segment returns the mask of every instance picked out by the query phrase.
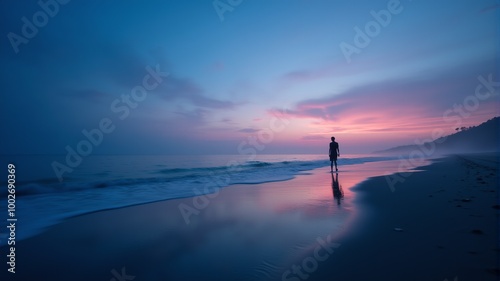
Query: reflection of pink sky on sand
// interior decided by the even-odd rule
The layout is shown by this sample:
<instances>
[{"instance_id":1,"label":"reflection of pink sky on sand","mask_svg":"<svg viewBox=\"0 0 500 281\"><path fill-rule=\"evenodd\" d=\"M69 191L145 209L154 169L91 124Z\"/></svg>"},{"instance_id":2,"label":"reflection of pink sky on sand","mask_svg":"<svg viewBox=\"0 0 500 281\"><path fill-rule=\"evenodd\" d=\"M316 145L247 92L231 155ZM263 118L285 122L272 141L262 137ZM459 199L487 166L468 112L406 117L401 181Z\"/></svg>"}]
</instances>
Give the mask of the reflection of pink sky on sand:
<instances>
[{"instance_id":1,"label":"reflection of pink sky on sand","mask_svg":"<svg viewBox=\"0 0 500 281\"><path fill-rule=\"evenodd\" d=\"M362 164L341 166L338 174L332 174L337 179L344 196L339 202L334 196L332 175L329 171L329 167L317 169L308 174L297 176L294 180L252 185L238 185L229 187L223 190L219 196L215 199L219 215L229 217L235 216L242 217L252 220L272 220L278 217L292 215L297 220L307 219L311 221L325 219L330 220L338 216L344 218L355 213L356 210L352 204L352 200L355 194L352 190L353 187L370 177L384 175L397 170L400 161L384 161Z\"/></svg>"},{"instance_id":2,"label":"reflection of pink sky on sand","mask_svg":"<svg viewBox=\"0 0 500 281\"><path fill-rule=\"evenodd\" d=\"M230 257L242 252L253 258L239 270L246 271L257 266L264 261L274 264L278 269L280 265L289 266L290 260L300 260L307 250L317 245L316 238L331 235L333 242L349 231L359 211L353 201L356 195L352 188L370 177L383 175L397 170L400 161L386 161L353 165L339 166L338 181L343 191L344 197L339 204L333 193L332 184L332 175L327 167L314 170L307 174L297 176L294 180L253 185L235 185L223 189L198 216L193 216L193 221L187 228L208 238L192 247L189 254L191 259L187 264L182 263L171 265L175 268L187 267L194 261L202 262L217 251L219 259L236 270L240 265ZM381 192L390 193L388 186L379 186ZM273 274L272 270L268 272L269 268L264 268L268 274ZM278 271L279 277L283 273Z\"/></svg>"},{"instance_id":3,"label":"reflection of pink sky on sand","mask_svg":"<svg viewBox=\"0 0 500 281\"><path fill-rule=\"evenodd\" d=\"M329 171L329 167L315 170L309 175L301 175L292 181L277 182L255 187L256 196L258 208L277 213L284 213L299 209L306 216L313 216L317 217L326 216L331 216L334 212L345 211L353 212L354 209L350 202L355 195L352 188L370 177L378 176L390 173L397 170L400 161L383 161L353 165L340 166L340 172L333 174L342 189L344 198L339 206L333 194L332 181L332 175Z\"/></svg>"}]
</instances>

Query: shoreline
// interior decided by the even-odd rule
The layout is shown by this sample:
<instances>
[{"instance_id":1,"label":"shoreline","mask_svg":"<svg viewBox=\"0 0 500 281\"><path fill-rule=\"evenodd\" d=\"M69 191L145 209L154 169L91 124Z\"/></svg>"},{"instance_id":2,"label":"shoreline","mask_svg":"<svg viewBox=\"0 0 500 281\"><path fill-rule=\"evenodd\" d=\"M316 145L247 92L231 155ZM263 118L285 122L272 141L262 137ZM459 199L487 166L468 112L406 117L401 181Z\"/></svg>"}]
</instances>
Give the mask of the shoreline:
<instances>
[{"instance_id":1,"label":"shoreline","mask_svg":"<svg viewBox=\"0 0 500 281\"><path fill-rule=\"evenodd\" d=\"M163 280L168 277L178 280L186 275L193 275L192 265L207 276L218 276L220 270L224 271L224 262L232 265L233 271L228 273L227 280L243 274L259 280L271 276L279 277L286 266L289 257L299 256L310 243L331 233L347 230L345 223L356 210L350 202L353 195L349 188L370 176L379 175L384 166L396 166L396 162L384 161L344 166L340 179L344 194L342 199L336 198L332 188L332 176L328 167L307 171L288 181L251 185L236 185L221 189L217 195L211 197L206 208L190 217L189 224L185 221L178 208L183 204L193 207L195 198L198 204L203 204L202 196L168 200L93 213L74 217L50 228L43 233L18 243L18 267L23 269L18 276L28 280L40 274L52 280L64 276L75 280L74 271L81 271L78 281L108 277L112 269L118 270L124 266L131 272L148 280ZM61 265L56 272L49 271L52 263ZM160 264L166 260L170 261L168 269L163 270ZM190 278L196 280L209 280L199 274ZM212 267L204 266L208 260ZM84 260L91 260L90 264L85 264ZM148 276L155 273L159 278ZM146 257L147 262L138 257ZM238 259L246 260L242 264ZM213 261L214 253L217 260Z\"/></svg>"},{"instance_id":2,"label":"shoreline","mask_svg":"<svg viewBox=\"0 0 500 281\"><path fill-rule=\"evenodd\" d=\"M396 171L398 161L390 161L343 166L337 179L344 188L342 200L336 197L333 184L335 180L326 168L311 170L288 181L253 185L236 185L221 189L204 210L187 225L178 210L181 204L193 204L194 197L161 201L77 216L52 227L48 231L19 243L19 276L25 280L42 277L58 280L70 277L74 280L109 279L122 270L143 280L232 280L243 275L249 280L295 280L300 275L282 275L294 265L302 265L306 257L314 256L312 252L320 241L330 241L341 247L331 248L327 259L318 264L317 268L308 275L308 280L360 280L364 279L387 280L452 280L456 276L461 280L479 280L468 278L476 275L461 271L449 261L441 269L421 270L428 274L414 272L415 268L403 263L417 263L421 260L435 260L436 251L441 251L440 262L446 261L445 251L452 252L448 255L469 263L470 256L483 257L490 265L494 259L483 251L485 241L479 242L481 251L472 244L466 255L448 249L464 235L448 242L442 231L426 232L414 225L426 226L438 216L427 218L428 214L443 212L443 201L425 208L431 199L448 200L435 187L451 170L443 170L443 163L457 166L457 160L448 157L412 172L411 176L392 193L385 180L385 165ZM492 225L482 221L485 226L477 227L483 234L466 233L465 238L486 238L491 243ZM495 272L499 266L485 265L483 280L495 280ZM426 184L423 189L409 188L424 178L429 178L436 183ZM498 166L493 172L498 185ZM404 251L414 251L414 255L407 255ZM472 172L483 171L471 166ZM449 217L458 211L452 208ZM425 254L417 252L421 248L426 250ZM406 215L405 209L415 211ZM481 209L487 213L489 206ZM469 224L475 220L463 221ZM457 234L451 230L446 233ZM56 263L58 267L50 269Z\"/></svg>"},{"instance_id":3,"label":"shoreline","mask_svg":"<svg viewBox=\"0 0 500 281\"><path fill-rule=\"evenodd\" d=\"M219 170L222 166L212 167L217 170L214 174L209 173L204 177L198 177L196 186L189 186L181 190L161 188L157 190L155 186L149 186L149 189L140 190L137 197L133 198L134 189L122 188L103 189L97 185L86 189L72 191L65 193L53 192L37 194L35 191L34 196L20 196L18 202L17 216L21 217L24 225L17 234L17 239L21 241L40 234L53 226L72 218L97 212L119 209L175 199L190 198L210 193L215 190L218 192L227 187L238 185L251 185L266 184L276 182L287 182L302 174L306 174L318 168L319 162L330 163L326 160L313 159L319 155L313 155L312 160L306 161L306 166L296 166L297 170L287 171L283 174L281 169L277 175L268 174L263 177L258 175L253 178L242 178L238 171L232 171L229 167ZM387 160L391 157L383 156L356 155L358 157L342 159L346 166ZM18 190L19 194L28 193L22 185ZM272 161L268 163L274 165L290 161ZM0 240L0 247L5 246L5 241ZM261 159L264 163L266 159ZM7 196L7 191L3 194ZM52 188L48 185L47 189ZM300 162L305 160L296 160ZM70 190L75 187L69 187Z\"/></svg>"}]
</instances>

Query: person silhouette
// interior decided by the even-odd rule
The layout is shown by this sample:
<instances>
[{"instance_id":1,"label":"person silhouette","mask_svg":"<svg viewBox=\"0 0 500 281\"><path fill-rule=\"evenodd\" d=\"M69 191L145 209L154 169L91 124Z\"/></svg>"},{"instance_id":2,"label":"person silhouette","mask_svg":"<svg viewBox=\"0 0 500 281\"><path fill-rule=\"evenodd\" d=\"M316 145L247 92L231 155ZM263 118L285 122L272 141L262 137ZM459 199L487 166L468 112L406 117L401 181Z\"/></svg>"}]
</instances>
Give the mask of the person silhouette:
<instances>
[{"instance_id":1,"label":"person silhouette","mask_svg":"<svg viewBox=\"0 0 500 281\"><path fill-rule=\"evenodd\" d=\"M336 142L335 141L335 137L331 137L331 142L329 145L329 156L331 163L331 170L333 173L333 164L335 164L335 168L337 172L338 171L337 164L337 157L340 156L339 148L339 144Z\"/></svg>"},{"instance_id":2,"label":"person silhouette","mask_svg":"<svg viewBox=\"0 0 500 281\"><path fill-rule=\"evenodd\" d=\"M336 173L335 178L332 172L332 185L333 195L334 199L336 199L339 206L341 204L341 200L344 196L342 188L340 185L338 178L338 173Z\"/></svg>"}]
</instances>

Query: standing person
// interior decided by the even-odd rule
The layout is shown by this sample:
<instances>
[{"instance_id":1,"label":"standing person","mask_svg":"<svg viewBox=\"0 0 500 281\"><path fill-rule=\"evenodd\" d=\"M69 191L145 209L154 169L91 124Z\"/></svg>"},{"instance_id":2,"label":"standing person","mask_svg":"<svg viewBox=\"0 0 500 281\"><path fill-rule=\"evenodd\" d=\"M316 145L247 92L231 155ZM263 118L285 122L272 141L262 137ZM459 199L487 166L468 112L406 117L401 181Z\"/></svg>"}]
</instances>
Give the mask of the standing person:
<instances>
[{"instance_id":1,"label":"standing person","mask_svg":"<svg viewBox=\"0 0 500 281\"><path fill-rule=\"evenodd\" d=\"M335 137L331 137L332 142L329 145L329 155L331 163L331 170L333 173L333 163L335 163L335 167L336 171L338 171L337 164L337 157L340 156L339 148L339 144L336 142L335 141Z\"/></svg>"}]
</instances>

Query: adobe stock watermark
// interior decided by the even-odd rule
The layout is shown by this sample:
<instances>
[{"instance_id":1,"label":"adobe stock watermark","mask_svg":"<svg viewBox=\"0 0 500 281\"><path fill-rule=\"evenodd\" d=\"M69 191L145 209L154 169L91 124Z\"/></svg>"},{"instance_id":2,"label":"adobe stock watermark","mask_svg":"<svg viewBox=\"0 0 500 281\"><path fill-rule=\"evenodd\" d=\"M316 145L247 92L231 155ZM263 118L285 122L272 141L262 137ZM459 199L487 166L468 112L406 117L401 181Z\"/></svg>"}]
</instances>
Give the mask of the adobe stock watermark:
<instances>
[{"instance_id":1,"label":"adobe stock watermark","mask_svg":"<svg viewBox=\"0 0 500 281\"><path fill-rule=\"evenodd\" d=\"M70 173L81 164L84 158L92 153L94 148L98 146L103 142L105 135L113 132L117 128L112 119L108 117L103 117L99 122L97 127L89 130L85 129L82 130L83 139L76 143L75 148L69 145L65 146L66 154L64 164L54 160L51 165L59 181L63 181L63 174ZM118 119L122 121L129 117L132 109L136 109L139 105L139 103L144 101L148 97L148 92L156 89L170 73L160 71L160 66L157 64L154 69L150 66L145 67L147 74L143 77L141 85L138 85L131 89L130 94L122 94L120 98L116 98L110 105L111 112L117 115Z\"/></svg>"},{"instance_id":2,"label":"adobe stock watermark","mask_svg":"<svg viewBox=\"0 0 500 281\"><path fill-rule=\"evenodd\" d=\"M134 280L136 276L128 275L127 275L125 266L124 268L123 266L120 273L115 269L112 269L111 272L114 277L109 280L111 281L129 281Z\"/></svg>"},{"instance_id":3,"label":"adobe stock watermark","mask_svg":"<svg viewBox=\"0 0 500 281\"><path fill-rule=\"evenodd\" d=\"M357 26L354 27L355 34L353 40L353 44L346 43L345 41L341 42L339 46L344 56L348 63L352 62L351 61L351 56L354 54L360 54L362 50L368 46L374 38L380 34L382 29L388 26L391 22L393 15L398 15L403 11L403 7L399 0L390 0L387 4L387 9L383 9L377 12L373 10L370 13L374 20L368 21L365 25L363 29Z\"/></svg>"},{"instance_id":4,"label":"adobe stock watermark","mask_svg":"<svg viewBox=\"0 0 500 281\"><path fill-rule=\"evenodd\" d=\"M243 1L244 0L213 0L212 4L218 16L220 21L223 22L225 18L224 19L224 14L227 12L233 12L235 8L239 6Z\"/></svg>"},{"instance_id":5,"label":"adobe stock watermark","mask_svg":"<svg viewBox=\"0 0 500 281\"><path fill-rule=\"evenodd\" d=\"M28 44L30 39L32 39L38 34L39 30L47 25L50 19L55 17L59 13L61 5L67 5L71 0L39 0L38 3L40 10L36 11L31 17L31 20L24 16L21 19L22 25L20 35L14 32L10 32L6 35L15 53L19 53L19 46L22 44Z\"/></svg>"},{"instance_id":6,"label":"adobe stock watermark","mask_svg":"<svg viewBox=\"0 0 500 281\"><path fill-rule=\"evenodd\" d=\"M400 162L397 173L385 176L386 181L391 191L395 192L395 186L399 183L403 183L412 173L408 171L424 164L427 158L431 157L436 151L436 145L446 142L445 130L441 128L432 130L430 138L422 139L417 139L413 142L418 146L404 157L400 157ZM444 111L442 118L445 123L453 123L451 129L459 127L463 124L464 119L469 118L473 112L477 111L480 107L481 102L484 101L497 94L495 89L500 87L500 82L493 81L493 75L489 74L486 78L481 75L477 77L479 82L476 87L474 93L465 97L461 103L455 104L450 108Z\"/></svg>"},{"instance_id":7,"label":"adobe stock watermark","mask_svg":"<svg viewBox=\"0 0 500 281\"><path fill-rule=\"evenodd\" d=\"M249 136L238 145L237 150L239 154L249 156L243 161L231 160L227 162L225 168L217 174L210 172L207 174L210 181L205 184L202 191L196 187L193 190L196 196L192 198L192 204L182 203L178 205L179 210L186 224L190 224L192 215L196 216L209 206L211 200L218 196L221 188L230 185L233 173L240 171L242 167L247 161L251 161L255 159L259 151L263 151L266 147L266 144L272 143L275 134L284 131L290 122L284 115L280 116L276 114L269 120L268 127L258 131L256 134Z\"/></svg>"},{"instance_id":8,"label":"adobe stock watermark","mask_svg":"<svg viewBox=\"0 0 500 281\"><path fill-rule=\"evenodd\" d=\"M328 235L325 241L321 236L316 239L317 243L318 243L314 249L313 254L304 258L299 265L293 264L290 269L286 270L282 275L281 281L294 281L307 280L318 268L320 263L325 261L333 254L335 249L339 248L342 244L331 242L331 235Z\"/></svg>"}]
</instances>

